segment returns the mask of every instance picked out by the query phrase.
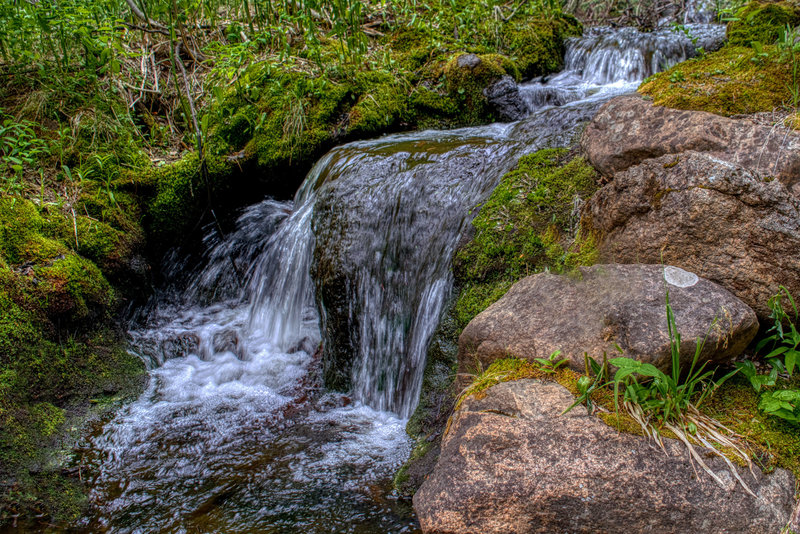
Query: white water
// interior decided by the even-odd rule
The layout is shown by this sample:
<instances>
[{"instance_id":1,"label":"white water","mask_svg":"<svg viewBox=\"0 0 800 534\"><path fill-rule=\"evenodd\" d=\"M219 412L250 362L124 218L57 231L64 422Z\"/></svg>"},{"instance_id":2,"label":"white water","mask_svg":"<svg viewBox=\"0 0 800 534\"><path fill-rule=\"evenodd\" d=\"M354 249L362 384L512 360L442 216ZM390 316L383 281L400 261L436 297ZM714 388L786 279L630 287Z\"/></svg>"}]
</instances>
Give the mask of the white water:
<instances>
[{"instance_id":1,"label":"white water","mask_svg":"<svg viewBox=\"0 0 800 534\"><path fill-rule=\"evenodd\" d=\"M386 483L410 453L405 423L418 398L425 352L451 286L448 262L469 219L468 208L482 201L519 154L541 147L568 144L578 128L606 98L633 90L641 77L685 56L685 42L668 53L651 54L641 40L625 37L623 32L596 34L570 44L565 73L521 87L534 114L518 123L452 131L401 134L339 147L318 162L292 203L266 200L244 210L236 230L227 237L211 230L207 239L208 253L183 292L163 295L148 311L144 323L131 332L135 349L150 365L151 382L146 392L111 421L94 441L98 474L91 497L96 510L91 529L124 532L413 532L414 520L387 494ZM387 205L397 205L419 186L417 202L435 201L425 212L454 212L458 215L434 234L447 237L416 244L414 222L404 219L405 229L375 201L376 250L395 247L399 259L410 261L389 273L370 245L363 247L369 259L359 263L351 300L360 325L351 396L323 392L319 379L321 364L317 350L322 336L311 276L315 243L313 223L318 200L337 179L371 195L391 195ZM423 188L439 174L459 172L435 183L427 194ZM357 171L358 166L369 165L381 172ZM402 251L428 248L417 257ZM179 262L173 267L188 272L191 267Z\"/></svg>"}]
</instances>

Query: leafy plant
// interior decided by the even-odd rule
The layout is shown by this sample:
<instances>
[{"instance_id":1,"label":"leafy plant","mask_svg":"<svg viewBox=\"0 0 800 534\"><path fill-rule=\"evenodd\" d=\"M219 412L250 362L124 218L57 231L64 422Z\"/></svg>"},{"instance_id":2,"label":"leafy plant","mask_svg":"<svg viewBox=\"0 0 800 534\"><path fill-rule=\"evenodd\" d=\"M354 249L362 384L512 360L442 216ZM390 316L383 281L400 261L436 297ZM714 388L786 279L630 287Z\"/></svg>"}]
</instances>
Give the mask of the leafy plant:
<instances>
[{"instance_id":1,"label":"leafy plant","mask_svg":"<svg viewBox=\"0 0 800 534\"><path fill-rule=\"evenodd\" d=\"M787 24L777 43L777 48L783 59L788 60L792 74L792 81L787 86L792 98L791 106L796 107L800 104L800 34L797 29Z\"/></svg>"},{"instance_id":2,"label":"leafy plant","mask_svg":"<svg viewBox=\"0 0 800 534\"><path fill-rule=\"evenodd\" d=\"M575 402L562 412L562 416L580 404L586 405L588 412L593 413L595 407L591 397L593 392L604 387L610 383L608 380L609 372L607 357L605 353L603 355L603 363L601 364L585 352L584 356L585 370L585 374L578 379L576 385L578 392Z\"/></svg>"},{"instance_id":3,"label":"leafy plant","mask_svg":"<svg viewBox=\"0 0 800 534\"><path fill-rule=\"evenodd\" d=\"M18 192L21 187L21 178L24 168L33 166L38 156L47 152L47 144L37 137L33 129L33 124L28 121L17 121L10 117L6 117L0 124L0 172L5 176L0 186L0 191L8 193Z\"/></svg>"},{"instance_id":4,"label":"leafy plant","mask_svg":"<svg viewBox=\"0 0 800 534\"><path fill-rule=\"evenodd\" d=\"M708 466L696 449L695 444L703 447L726 462L732 474L748 492L752 493L744 482L731 462L718 448L725 448L749 466L751 462L749 456L740 448L731 432L717 421L701 413L698 408L720 385L738 371L735 370L718 380L714 380L714 371L705 369L705 364L698 366L698 361L708 335L716 321L712 322L704 339L697 339L694 355L688 371L681 367L681 339L667 289L665 301L671 357L671 371L668 375L651 364L624 357L612 358L609 363L618 368L613 379L614 386L615 408L619 414L621 397L622 407L640 426L645 435L653 439L665 450L661 435L663 430L668 430L686 445L692 459L717 482L724 487L723 482Z\"/></svg>"},{"instance_id":5,"label":"leafy plant","mask_svg":"<svg viewBox=\"0 0 800 534\"><path fill-rule=\"evenodd\" d=\"M800 390L779 390L767 392L763 394L759 403L759 408L766 413L776 416L789 421L800 422Z\"/></svg>"},{"instance_id":6,"label":"leafy plant","mask_svg":"<svg viewBox=\"0 0 800 534\"><path fill-rule=\"evenodd\" d=\"M756 345L757 353L767 347L772 350L763 357L771 368L769 374L759 373L752 361L741 362L736 365L748 379L756 392L760 392L762 388L770 388L777 385L781 374L792 378L800 360L800 334L797 329L798 308L794 299L786 287L780 286L777 294L770 298L769 303L773 324L767 332L767 336ZM771 391L764 391L758 407L767 414L795 422L800 422L798 402L800 398L800 391L789 389Z\"/></svg>"},{"instance_id":7,"label":"leafy plant","mask_svg":"<svg viewBox=\"0 0 800 534\"><path fill-rule=\"evenodd\" d=\"M547 374L553 374L561 367L568 363L568 359L555 360L561 354L561 350L555 350L547 359L541 358L534 358L535 362L539 365L540 369Z\"/></svg>"}]
</instances>

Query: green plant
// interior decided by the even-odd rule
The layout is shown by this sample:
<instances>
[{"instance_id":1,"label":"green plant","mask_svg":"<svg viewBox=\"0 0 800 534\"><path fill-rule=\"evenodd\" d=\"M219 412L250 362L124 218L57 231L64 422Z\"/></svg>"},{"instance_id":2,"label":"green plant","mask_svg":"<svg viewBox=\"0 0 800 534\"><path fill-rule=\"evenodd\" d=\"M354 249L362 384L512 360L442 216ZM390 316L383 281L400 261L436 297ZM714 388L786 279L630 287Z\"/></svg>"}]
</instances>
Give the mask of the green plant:
<instances>
[{"instance_id":1,"label":"green plant","mask_svg":"<svg viewBox=\"0 0 800 534\"><path fill-rule=\"evenodd\" d=\"M791 105L796 108L800 103L800 34L797 29L787 24L781 35L777 43L778 50L782 57L789 62L792 75L791 83L786 85L791 95Z\"/></svg>"},{"instance_id":2,"label":"green plant","mask_svg":"<svg viewBox=\"0 0 800 534\"><path fill-rule=\"evenodd\" d=\"M717 482L724 487L723 482L707 465L696 449L695 444L703 447L724 460L728 465L731 472L746 490L751 493L731 462L719 449L724 448L749 466L750 458L739 446L728 430L717 421L701 413L698 408L720 385L738 371L735 370L718 380L714 380L714 371L705 370L705 364L697 366L708 332L703 340L697 339L693 358L688 371L682 368L680 358L681 340L667 288L665 302L671 357L671 374L664 373L653 365L624 357L612 358L609 363L618 368L613 378L615 407L619 414L621 397L623 408L641 427L645 435L653 439L664 449L661 435L664 430L669 431L685 444L692 459ZM709 332L714 325L715 320L709 328Z\"/></svg>"},{"instance_id":3,"label":"green plant","mask_svg":"<svg viewBox=\"0 0 800 534\"><path fill-rule=\"evenodd\" d=\"M775 391L765 392L762 396L759 403L759 409L767 413L789 421L800 423L800 390L779 390Z\"/></svg>"},{"instance_id":4,"label":"green plant","mask_svg":"<svg viewBox=\"0 0 800 534\"><path fill-rule=\"evenodd\" d=\"M609 371L607 357L606 353L603 354L603 360L602 365L586 353L584 355L585 373L577 380L576 385L578 392L575 402L562 412L562 416L580 404L586 405L588 412L593 414L594 410L594 405L591 397L593 392L608 385Z\"/></svg>"},{"instance_id":5,"label":"green plant","mask_svg":"<svg viewBox=\"0 0 800 534\"><path fill-rule=\"evenodd\" d=\"M566 359L556 360L561 353L561 350L556 350L547 358L534 358L534 361L539 365L540 369L547 374L553 374L561 367L568 364L568 360Z\"/></svg>"},{"instance_id":6,"label":"green plant","mask_svg":"<svg viewBox=\"0 0 800 534\"><path fill-rule=\"evenodd\" d=\"M773 324L767 332L767 336L756 345L756 353L767 347L772 350L763 357L771 369L768 374L759 373L753 362L745 361L737 364L738 369L747 377L755 391L759 392L764 388L770 388L777 385L781 375L791 378L800 360L800 334L797 329L798 308L794 299L786 287L780 285L778 293L771 297L768 303ZM758 408L770 415L794 422L800 422L800 391L791 389L781 389L763 392ZM789 312L784 308L788 306Z\"/></svg>"},{"instance_id":7,"label":"green plant","mask_svg":"<svg viewBox=\"0 0 800 534\"><path fill-rule=\"evenodd\" d=\"M21 179L25 167L32 167L40 155L47 153L47 145L43 140L38 138L33 129L34 124L28 121L18 121L10 117L5 117L0 124L0 175L4 176L0 185L0 192L11 193L19 193L22 187Z\"/></svg>"}]
</instances>

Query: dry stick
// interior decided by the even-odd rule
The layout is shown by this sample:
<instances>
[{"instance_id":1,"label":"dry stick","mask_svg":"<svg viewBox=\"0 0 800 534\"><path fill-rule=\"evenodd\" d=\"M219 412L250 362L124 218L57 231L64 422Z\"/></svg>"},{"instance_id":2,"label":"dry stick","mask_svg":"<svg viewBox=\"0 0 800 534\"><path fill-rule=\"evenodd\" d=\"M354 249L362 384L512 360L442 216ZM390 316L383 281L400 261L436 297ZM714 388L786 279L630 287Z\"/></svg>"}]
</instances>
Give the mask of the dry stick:
<instances>
[{"instance_id":1,"label":"dry stick","mask_svg":"<svg viewBox=\"0 0 800 534\"><path fill-rule=\"evenodd\" d=\"M134 0L126 0L126 2L130 8L133 14L138 18L142 20L149 25L162 30L167 30L167 27L155 21L150 20L140 8L135 4Z\"/></svg>"}]
</instances>

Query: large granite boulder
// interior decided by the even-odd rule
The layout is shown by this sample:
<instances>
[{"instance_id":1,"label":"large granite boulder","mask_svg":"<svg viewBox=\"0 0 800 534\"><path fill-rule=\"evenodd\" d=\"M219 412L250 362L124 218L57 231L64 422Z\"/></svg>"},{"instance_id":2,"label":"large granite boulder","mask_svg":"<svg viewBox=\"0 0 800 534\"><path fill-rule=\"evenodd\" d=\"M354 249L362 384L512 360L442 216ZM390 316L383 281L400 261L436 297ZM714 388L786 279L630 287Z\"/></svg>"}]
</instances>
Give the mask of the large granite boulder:
<instances>
[{"instance_id":1,"label":"large granite boulder","mask_svg":"<svg viewBox=\"0 0 800 534\"><path fill-rule=\"evenodd\" d=\"M693 150L707 153L720 159L741 165L760 177L774 177L783 182L796 196L800 196L800 134L784 128L770 127L745 119L731 119L704 112L675 110L656 106L638 96L626 96L613 99L603 106L586 128L581 143L589 161L605 176L610 177L647 159Z\"/></svg>"},{"instance_id":2,"label":"large granite boulder","mask_svg":"<svg viewBox=\"0 0 800 534\"><path fill-rule=\"evenodd\" d=\"M696 273L725 287L755 310L761 319L769 318L768 300L783 284L795 295L800 295L800 202L779 180L766 181L753 172L706 154L687 152L677 156L665 156L647 161L616 174L614 180L599 191L587 202L582 215L584 231L594 233L602 260L622 263L663 261Z\"/></svg>"},{"instance_id":3,"label":"large granite boulder","mask_svg":"<svg viewBox=\"0 0 800 534\"><path fill-rule=\"evenodd\" d=\"M582 268L574 274L560 276L546 273L530 276L515 284L505 296L474 318L459 337L459 367L461 373L468 374L478 368L486 368L494 360L510 356L529 359L545 358L558 349L574 369L584 369L584 352L598 359L606 352L609 358L619 356L615 346L622 349L623 355L667 369L672 365L665 305L665 289L669 289L671 303L682 338L681 361L688 366L694 356L696 339L708 336L699 360L719 362L739 354L750 342L758 330L758 322L753 311L724 288L680 269L655 265L621 265L611 264Z\"/></svg>"},{"instance_id":4,"label":"large granite boulder","mask_svg":"<svg viewBox=\"0 0 800 534\"><path fill-rule=\"evenodd\" d=\"M509 534L562 532L579 533L620 533L637 532L676 533L777 533L791 520L795 479L782 468L767 476L754 467L752 475L740 467L740 475L756 497L745 492L718 457L704 459L710 467L725 483L725 488L716 483L705 473L692 468L684 445L665 438L666 454L642 437L617 432L579 406L561 417L560 413L575 400L567 390L556 383L522 379L493 386L482 399L468 398L453 416L437 466L412 499L424 534Z\"/></svg>"}]
</instances>

